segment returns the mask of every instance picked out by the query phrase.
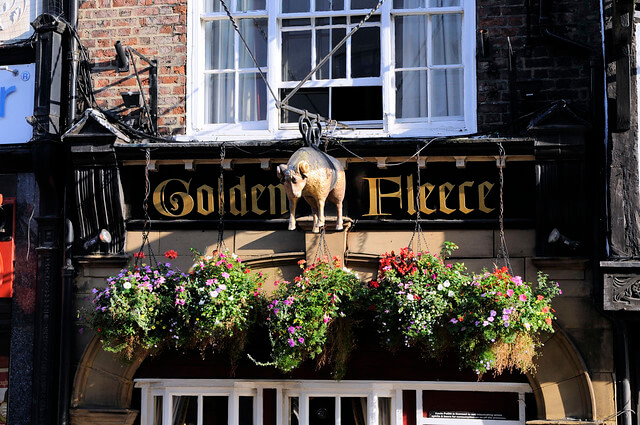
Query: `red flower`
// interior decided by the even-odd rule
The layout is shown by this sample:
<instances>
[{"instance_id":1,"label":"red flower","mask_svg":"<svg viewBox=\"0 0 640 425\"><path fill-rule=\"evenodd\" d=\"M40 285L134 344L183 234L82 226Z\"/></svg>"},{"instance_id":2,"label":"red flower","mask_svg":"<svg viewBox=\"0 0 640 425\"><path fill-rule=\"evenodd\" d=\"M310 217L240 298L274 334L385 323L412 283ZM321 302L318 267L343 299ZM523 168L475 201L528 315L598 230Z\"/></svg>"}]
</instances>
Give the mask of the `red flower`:
<instances>
[{"instance_id":1,"label":"red flower","mask_svg":"<svg viewBox=\"0 0 640 425\"><path fill-rule=\"evenodd\" d=\"M550 317L546 317L545 320L548 325L551 325L552 323L552 319Z\"/></svg>"},{"instance_id":2,"label":"red flower","mask_svg":"<svg viewBox=\"0 0 640 425\"><path fill-rule=\"evenodd\" d=\"M178 255L176 251L174 250L169 250L164 253L164 256L169 259L173 259L177 258Z\"/></svg>"},{"instance_id":3,"label":"red flower","mask_svg":"<svg viewBox=\"0 0 640 425\"><path fill-rule=\"evenodd\" d=\"M537 299L538 301L542 301L544 298L545 297L541 295L537 295Z\"/></svg>"},{"instance_id":4,"label":"red flower","mask_svg":"<svg viewBox=\"0 0 640 425\"><path fill-rule=\"evenodd\" d=\"M134 258L138 259L139 258L143 259L145 258L145 254L142 252L137 252L135 253L134 254Z\"/></svg>"},{"instance_id":5,"label":"red flower","mask_svg":"<svg viewBox=\"0 0 640 425\"><path fill-rule=\"evenodd\" d=\"M375 311L376 308L375 305L371 304L369 307L370 312L371 311Z\"/></svg>"},{"instance_id":6,"label":"red flower","mask_svg":"<svg viewBox=\"0 0 640 425\"><path fill-rule=\"evenodd\" d=\"M378 282L374 280L373 280L369 283L370 287L374 288L378 288L379 286Z\"/></svg>"}]
</instances>

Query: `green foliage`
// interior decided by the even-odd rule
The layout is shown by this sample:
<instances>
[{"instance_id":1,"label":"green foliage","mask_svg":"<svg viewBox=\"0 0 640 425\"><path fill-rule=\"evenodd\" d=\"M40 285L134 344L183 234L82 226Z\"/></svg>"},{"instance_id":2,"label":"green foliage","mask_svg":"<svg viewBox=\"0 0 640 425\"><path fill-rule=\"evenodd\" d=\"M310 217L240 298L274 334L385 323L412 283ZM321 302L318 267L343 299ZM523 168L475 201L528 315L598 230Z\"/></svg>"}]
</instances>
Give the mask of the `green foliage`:
<instances>
[{"instance_id":1,"label":"green foliage","mask_svg":"<svg viewBox=\"0 0 640 425\"><path fill-rule=\"evenodd\" d=\"M332 263L325 257L317 262L306 267L303 259L299 263L304 270L301 276L297 276L293 282L280 282L271 302L268 306L269 314L268 319L274 365L281 370L288 372L297 367L305 360L319 358L320 363L334 362L334 372L337 378L344 370L344 364L348 357L344 347L354 347L351 341L345 342L345 338L349 341L351 333L351 325L344 318L353 318L353 307L363 287L356 274L345 268L341 268L336 257ZM333 341L332 347L327 347L327 340ZM326 355L318 357L322 352ZM328 355L333 351L334 355Z\"/></svg>"},{"instance_id":2,"label":"green foliage","mask_svg":"<svg viewBox=\"0 0 640 425\"><path fill-rule=\"evenodd\" d=\"M251 310L262 300L262 273L252 274L235 254L217 252L212 256L197 255L193 272L186 274L173 269L169 263L160 263L156 266L134 265L124 269L117 275L108 278L106 289L93 289L95 308L90 317L90 325L97 332L106 350L122 354L128 360L138 350L159 350L169 346L206 348L231 343L236 351L242 348L244 339L240 338L250 325ZM175 259L176 251L168 251L165 256Z\"/></svg>"}]
</instances>

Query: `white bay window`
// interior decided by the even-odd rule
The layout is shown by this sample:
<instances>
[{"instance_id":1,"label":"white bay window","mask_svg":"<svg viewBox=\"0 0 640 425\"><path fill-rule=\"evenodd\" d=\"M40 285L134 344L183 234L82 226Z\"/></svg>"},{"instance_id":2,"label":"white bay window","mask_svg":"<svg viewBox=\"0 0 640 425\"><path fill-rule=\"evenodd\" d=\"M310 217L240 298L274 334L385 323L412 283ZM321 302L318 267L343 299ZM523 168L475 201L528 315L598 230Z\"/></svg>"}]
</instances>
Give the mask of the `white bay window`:
<instances>
[{"instance_id":1,"label":"white bay window","mask_svg":"<svg viewBox=\"0 0 640 425\"><path fill-rule=\"evenodd\" d=\"M415 381L327 381L305 380L277 381L220 380L138 379L135 385L141 389L141 425L450 425L525 425L525 393L531 393L531 388L527 383Z\"/></svg>"},{"instance_id":2,"label":"white bay window","mask_svg":"<svg viewBox=\"0 0 640 425\"><path fill-rule=\"evenodd\" d=\"M353 128L340 134L346 137L430 136L474 133L476 129L475 40L474 0L388 0L286 102L291 106L342 122ZM378 4L378 0L225 0L254 58L248 52L218 0L191 0L189 4L189 52L188 105L189 137L227 139L296 137L298 114L277 107L339 42ZM265 74L270 90L260 74L260 70Z\"/></svg>"}]
</instances>

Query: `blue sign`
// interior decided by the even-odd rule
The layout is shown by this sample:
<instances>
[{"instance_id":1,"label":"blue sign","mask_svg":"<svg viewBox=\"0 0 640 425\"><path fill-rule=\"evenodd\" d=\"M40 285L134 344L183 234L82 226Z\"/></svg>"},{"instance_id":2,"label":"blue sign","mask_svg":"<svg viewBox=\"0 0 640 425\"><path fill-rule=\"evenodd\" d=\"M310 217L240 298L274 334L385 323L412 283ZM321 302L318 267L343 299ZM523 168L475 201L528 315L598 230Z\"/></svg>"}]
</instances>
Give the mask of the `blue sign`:
<instances>
[{"instance_id":1,"label":"blue sign","mask_svg":"<svg viewBox=\"0 0 640 425\"><path fill-rule=\"evenodd\" d=\"M7 97L12 93L16 92L16 86L14 85L15 86L4 87L0 87L0 118L4 117L5 115L5 106Z\"/></svg>"}]
</instances>

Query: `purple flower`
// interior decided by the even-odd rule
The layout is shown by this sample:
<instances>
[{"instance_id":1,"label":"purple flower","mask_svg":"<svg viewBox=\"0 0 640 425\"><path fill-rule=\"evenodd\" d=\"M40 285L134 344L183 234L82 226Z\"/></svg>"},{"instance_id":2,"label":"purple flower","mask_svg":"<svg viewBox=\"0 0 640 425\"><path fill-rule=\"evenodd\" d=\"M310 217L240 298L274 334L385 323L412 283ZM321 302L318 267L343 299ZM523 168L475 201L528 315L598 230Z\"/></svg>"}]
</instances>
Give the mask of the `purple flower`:
<instances>
[{"instance_id":1,"label":"purple flower","mask_svg":"<svg viewBox=\"0 0 640 425\"><path fill-rule=\"evenodd\" d=\"M509 315L506 315L506 314L502 316L502 318L504 322L508 322L509 318Z\"/></svg>"},{"instance_id":2,"label":"purple flower","mask_svg":"<svg viewBox=\"0 0 640 425\"><path fill-rule=\"evenodd\" d=\"M287 299L282 302L286 305L290 305L293 303L288 299Z\"/></svg>"},{"instance_id":3,"label":"purple flower","mask_svg":"<svg viewBox=\"0 0 640 425\"><path fill-rule=\"evenodd\" d=\"M288 344L291 346L289 347L293 347L295 346L295 342L291 337L289 340L288 338Z\"/></svg>"},{"instance_id":4,"label":"purple flower","mask_svg":"<svg viewBox=\"0 0 640 425\"><path fill-rule=\"evenodd\" d=\"M454 324L458 323L458 322L457 318L453 318L449 321Z\"/></svg>"},{"instance_id":5,"label":"purple flower","mask_svg":"<svg viewBox=\"0 0 640 425\"><path fill-rule=\"evenodd\" d=\"M304 339L303 337L299 337L298 340L300 344L303 344L304 343Z\"/></svg>"},{"instance_id":6,"label":"purple flower","mask_svg":"<svg viewBox=\"0 0 640 425\"><path fill-rule=\"evenodd\" d=\"M295 327L291 326L288 329L288 330L291 334L295 333Z\"/></svg>"},{"instance_id":7,"label":"purple flower","mask_svg":"<svg viewBox=\"0 0 640 425\"><path fill-rule=\"evenodd\" d=\"M92 291L93 293L94 294L95 294L99 291L95 288L94 287Z\"/></svg>"},{"instance_id":8,"label":"purple flower","mask_svg":"<svg viewBox=\"0 0 640 425\"><path fill-rule=\"evenodd\" d=\"M491 316L486 319L486 320L490 322L493 322L494 321L494 317L492 316Z\"/></svg>"},{"instance_id":9,"label":"purple flower","mask_svg":"<svg viewBox=\"0 0 640 425\"><path fill-rule=\"evenodd\" d=\"M489 322L488 321L484 321L483 324L483 326L488 326L489 324Z\"/></svg>"},{"instance_id":10,"label":"purple flower","mask_svg":"<svg viewBox=\"0 0 640 425\"><path fill-rule=\"evenodd\" d=\"M504 326L507 327L509 326L509 322L507 321L505 321Z\"/></svg>"},{"instance_id":11,"label":"purple flower","mask_svg":"<svg viewBox=\"0 0 640 425\"><path fill-rule=\"evenodd\" d=\"M495 310L491 310L490 312L490 316L493 317L495 317L497 313Z\"/></svg>"}]
</instances>

